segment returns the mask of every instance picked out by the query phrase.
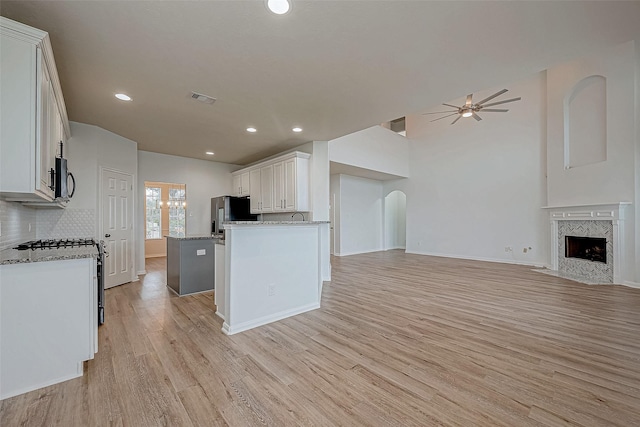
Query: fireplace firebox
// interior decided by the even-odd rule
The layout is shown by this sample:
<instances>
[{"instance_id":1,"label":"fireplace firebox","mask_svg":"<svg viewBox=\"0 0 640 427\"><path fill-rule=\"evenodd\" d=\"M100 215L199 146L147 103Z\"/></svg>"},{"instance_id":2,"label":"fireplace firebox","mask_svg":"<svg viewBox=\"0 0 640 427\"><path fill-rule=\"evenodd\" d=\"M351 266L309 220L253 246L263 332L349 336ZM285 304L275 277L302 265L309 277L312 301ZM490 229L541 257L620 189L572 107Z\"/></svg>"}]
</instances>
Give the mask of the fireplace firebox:
<instances>
[{"instance_id":1,"label":"fireplace firebox","mask_svg":"<svg viewBox=\"0 0 640 427\"><path fill-rule=\"evenodd\" d=\"M579 258L597 262L606 263L606 238L581 237L579 236L565 236L565 258Z\"/></svg>"}]
</instances>

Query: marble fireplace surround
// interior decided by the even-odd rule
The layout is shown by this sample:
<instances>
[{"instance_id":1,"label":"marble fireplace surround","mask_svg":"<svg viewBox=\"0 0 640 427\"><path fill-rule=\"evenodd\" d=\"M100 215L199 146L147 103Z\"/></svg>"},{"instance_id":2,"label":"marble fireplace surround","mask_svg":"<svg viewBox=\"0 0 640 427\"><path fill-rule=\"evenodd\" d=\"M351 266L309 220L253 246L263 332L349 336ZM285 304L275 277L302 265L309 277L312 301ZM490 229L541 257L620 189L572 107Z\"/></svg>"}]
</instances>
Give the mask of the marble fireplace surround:
<instances>
[{"instance_id":1,"label":"marble fireplace surround","mask_svg":"<svg viewBox=\"0 0 640 427\"><path fill-rule=\"evenodd\" d=\"M602 204L543 207L549 211L551 237L550 241L551 269L559 273L583 279L588 283L607 283L622 284L621 271L626 261L623 241L624 231L624 209L630 202L619 202ZM607 264L595 263L591 261L564 257L564 234L588 237L607 237Z\"/></svg>"}]
</instances>

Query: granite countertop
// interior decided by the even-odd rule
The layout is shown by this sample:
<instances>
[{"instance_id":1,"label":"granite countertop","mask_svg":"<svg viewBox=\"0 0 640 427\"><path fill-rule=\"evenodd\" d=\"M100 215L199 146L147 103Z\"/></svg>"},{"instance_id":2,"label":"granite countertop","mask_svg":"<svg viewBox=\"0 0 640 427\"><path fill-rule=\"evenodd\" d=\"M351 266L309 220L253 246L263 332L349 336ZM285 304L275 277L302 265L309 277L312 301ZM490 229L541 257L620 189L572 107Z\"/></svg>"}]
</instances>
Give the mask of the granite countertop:
<instances>
[{"instance_id":1,"label":"granite countertop","mask_svg":"<svg viewBox=\"0 0 640 427\"><path fill-rule=\"evenodd\" d=\"M284 220L282 221L229 221L222 224L224 229L224 225L297 225L320 224L327 224L331 221L288 221Z\"/></svg>"},{"instance_id":2,"label":"granite countertop","mask_svg":"<svg viewBox=\"0 0 640 427\"><path fill-rule=\"evenodd\" d=\"M49 249L23 250L7 249L0 251L0 265L37 262L65 260L88 258L98 258L98 252L96 246L85 246L81 247Z\"/></svg>"},{"instance_id":3,"label":"granite countertop","mask_svg":"<svg viewBox=\"0 0 640 427\"><path fill-rule=\"evenodd\" d=\"M209 234L210 235L202 235L182 236L178 236L166 235L163 237L179 240L204 240L219 239L219 237L215 236L213 236Z\"/></svg>"}]
</instances>

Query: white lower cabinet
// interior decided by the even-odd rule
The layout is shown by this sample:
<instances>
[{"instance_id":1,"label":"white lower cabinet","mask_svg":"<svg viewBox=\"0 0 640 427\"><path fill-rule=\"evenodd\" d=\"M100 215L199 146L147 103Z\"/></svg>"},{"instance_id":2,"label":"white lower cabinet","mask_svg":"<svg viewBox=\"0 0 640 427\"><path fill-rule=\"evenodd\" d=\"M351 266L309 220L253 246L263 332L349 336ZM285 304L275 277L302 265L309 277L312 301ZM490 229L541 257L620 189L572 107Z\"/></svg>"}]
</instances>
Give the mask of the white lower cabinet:
<instances>
[{"instance_id":1,"label":"white lower cabinet","mask_svg":"<svg viewBox=\"0 0 640 427\"><path fill-rule=\"evenodd\" d=\"M83 375L83 361L92 359L97 351L97 302L96 261L92 258L0 265L0 400L77 377Z\"/></svg>"}]
</instances>

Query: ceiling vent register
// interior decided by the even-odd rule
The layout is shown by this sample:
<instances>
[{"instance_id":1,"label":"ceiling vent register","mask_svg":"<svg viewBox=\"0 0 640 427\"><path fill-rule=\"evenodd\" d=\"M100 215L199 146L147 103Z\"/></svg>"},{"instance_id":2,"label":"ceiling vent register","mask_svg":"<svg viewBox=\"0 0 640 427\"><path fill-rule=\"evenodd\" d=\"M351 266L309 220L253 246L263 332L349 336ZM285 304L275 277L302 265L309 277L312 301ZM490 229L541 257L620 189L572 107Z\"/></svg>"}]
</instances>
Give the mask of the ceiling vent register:
<instances>
[{"instance_id":1,"label":"ceiling vent register","mask_svg":"<svg viewBox=\"0 0 640 427\"><path fill-rule=\"evenodd\" d=\"M203 103L208 104L213 104L216 100L217 99L210 96L195 92L191 92L191 98Z\"/></svg>"}]
</instances>

